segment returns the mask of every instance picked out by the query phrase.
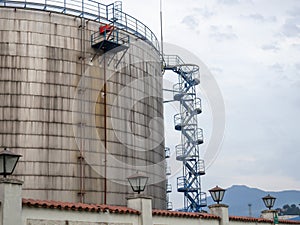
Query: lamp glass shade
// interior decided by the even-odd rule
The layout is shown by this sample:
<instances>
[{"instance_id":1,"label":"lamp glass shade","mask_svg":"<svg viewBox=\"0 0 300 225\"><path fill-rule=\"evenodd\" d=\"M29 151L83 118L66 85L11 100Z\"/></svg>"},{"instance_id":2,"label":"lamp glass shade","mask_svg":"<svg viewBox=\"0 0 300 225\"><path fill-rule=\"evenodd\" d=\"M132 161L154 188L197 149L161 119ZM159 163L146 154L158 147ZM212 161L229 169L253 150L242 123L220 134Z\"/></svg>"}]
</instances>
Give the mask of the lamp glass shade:
<instances>
[{"instance_id":1,"label":"lamp glass shade","mask_svg":"<svg viewBox=\"0 0 300 225\"><path fill-rule=\"evenodd\" d=\"M0 175L4 175L5 178L7 175L11 175L13 172L21 155L16 154L9 151L5 149L5 150L0 152Z\"/></svg>"},{"instance_id":2,"label":"lamp glass shade","mask_svg":"<svg viewBox=\"0 0 300 225\"><path fill-rule=\"evenodd\" d=\"M140 193L140 192L144 191L148 180L148 177L144 174L137 172L137 173L127 178L130 184L133 191L136 192Z\"/></svg>"},{"instance_id":3,"label":"lamp glass shade","mask_svg":"<svg viewBox=\"0 0 300 225\"><path fill-rule=\"evenodd\" d=\"M214 201L218 203L222 201L226 190L221 188L217 186L216 187L209 190L210 193L213 200Z\"/></svg>"},{"instance_id":4,"label":"lamp glass shade","mask_svg":"<svg viewBox=\"0 0 300 225\"><path fill-rule=\"evenodd\" d=\"M274 205L276 198L274 197L269 194L261 199L263 200L263 201L266 207L270 210Z\"/></svg>"}]
</instances>

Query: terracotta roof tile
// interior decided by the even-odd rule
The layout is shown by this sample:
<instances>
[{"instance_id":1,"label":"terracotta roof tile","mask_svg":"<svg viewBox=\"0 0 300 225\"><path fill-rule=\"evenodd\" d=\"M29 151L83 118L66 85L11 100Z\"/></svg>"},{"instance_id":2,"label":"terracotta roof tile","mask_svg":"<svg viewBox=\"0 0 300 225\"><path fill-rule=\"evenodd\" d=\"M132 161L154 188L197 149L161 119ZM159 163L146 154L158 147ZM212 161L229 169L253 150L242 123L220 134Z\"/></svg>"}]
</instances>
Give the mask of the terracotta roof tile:
<instances>
[{"instance_id":1,"label":"terracotta roof tile","mask_svg":"<svg viewBox=\"0 0 300 225\"><path fill-rule=\"evenodd\" d=\"M137 215L141 214L140 211L129 208L122 206L115 206L96 204L74 203L66 202L42 200L26 199L22 199L23 206L45 208L49 208L53 209L66 210L82 211L93 212L107 212L121 214L133 214ZM217 216L212 214L205 213L183 212L176 211L158 210L153 210L152 212L154 216L158 216L181 217L190 218L213 219L221 219ZM229 220L234 221L256 222L267 223L273 223L273 221L268 219L238 216L229 216ZM289 224L300 224L300 221L284 220L279 220L279 225L280 223Z\"/></svg>"},{"instance_id":2,"label":"terracotta roof tile","mask_svg":"<svg viewBox=\"0 0 300 225\"><path fill-rule=\"evenodd\" d=\"M290 220L279 220L279 223L292 224L300 224L300 221Z\"/></svg>"},{"instance_id":3,"label":"terracotta roof tile","mask_svg":"<svg viewBox=\"0 0 300 225\"><path fill-rule=\"evenodd\" d=\"M248 217L242 216L229 216L229 220L234 221L238 221L253 222L261 222L272 223L272 220L261 218Z\"/></svg>"},{"instance_id":4,"label":"terracotta roof tile","mask_svg":"<svg viewBox=\"0 0 300 225\"><path fill-rule=\"evenodd\" d=\"M211 214L205 213L186 212L175 211L159 210L158 210L153 210L152 212L154 216L162 216L179 217L184 217L195 218L212 219L220 219L219 217Z\"/></svg>"},{"instance_id":5,"label":"terracotta roof tile","mask_svg":"<svg viewBox=\"0 0 300 225\"><path fill-rule=\"evenodd\" d=\"M137 210L121 206L114 206L95 204L75 203L64 202L56 201L41 200L27 199L22 199L22 204L29 207L51 208L55 209L66 210L84 211L93 212L106 212L122 214L134 214L138 215L141 213Z\"/></svg>"},{"instance_id":6,"label":"terracotta roof tile","mask_svg":"<svg viewBox=\"0 0 300 225\"><path fill-rule=\"evenodd\" d=\"M233 221L237 221L254 222L269 223L273 224L273 220L261 218L248 217L238 216L229 216L229 220ZM280 223L289 224L300 224L300 221L283 220L279 220L279 225Z\"/></svg>"}]
</instances>

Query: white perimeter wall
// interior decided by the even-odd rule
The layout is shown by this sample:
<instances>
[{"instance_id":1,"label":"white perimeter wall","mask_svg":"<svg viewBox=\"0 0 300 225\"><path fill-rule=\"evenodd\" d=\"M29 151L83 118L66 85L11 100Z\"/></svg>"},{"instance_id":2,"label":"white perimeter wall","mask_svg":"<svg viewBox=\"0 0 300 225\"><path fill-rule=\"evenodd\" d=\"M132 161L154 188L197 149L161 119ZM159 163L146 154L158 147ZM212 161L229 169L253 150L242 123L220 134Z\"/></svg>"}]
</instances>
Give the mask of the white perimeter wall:
<instances>
[{"instance_id":1,"label":"white perimeter wall","mask_svg":"<svg viewBox=\"0 0 300 225\"><path fill-rule=\"evenodd\" d=\"M125 214L107 213L102 213L92 212L59 210L55 209L35 208L23 207L22 216L22 224L25 225L96 225L109 224L136 225L140 224L138 215Z\"/></svg>"},{"instance_id":2,"label":"white perimeter wall","mask_svg":"<svg viewBox=\"0 0 300 225\"><path fill-rule=\"evenodd\" d=\"M142 225L141 219L141 215L101 212L88 212L82 211L64 210L44 208L39 208L23 206L22 215L22 224L25 225L109 225ZM219 225L220 223L218 219L206 219L183 217L157 216L153 216L153 225ZM234 221L230 220L228 225L270 225L273 223L267 222ZM293 224L292 222L290 223L279 223L279 225L289 225ZM293 223L296 224L300 224L300 223Z\"/></svg>"}]
</instances>

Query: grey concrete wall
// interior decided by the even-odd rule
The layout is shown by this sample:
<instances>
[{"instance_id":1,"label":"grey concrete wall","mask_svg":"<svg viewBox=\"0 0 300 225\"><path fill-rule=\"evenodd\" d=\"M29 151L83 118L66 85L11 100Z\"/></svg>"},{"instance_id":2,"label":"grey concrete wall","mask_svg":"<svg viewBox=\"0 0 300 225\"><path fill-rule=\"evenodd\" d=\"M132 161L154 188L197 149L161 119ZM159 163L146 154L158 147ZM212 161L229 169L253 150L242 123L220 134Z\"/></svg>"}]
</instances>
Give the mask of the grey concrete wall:
<instances>
[{"instance_id":1,"label":"grey concrete wall","mask_svg":"<svg viewBox=\"0 0 300 225\"><path fill-rule=\"evenodd\" d=\"M80 186L85 193L84 201L88 203L105 203L115 205L126 205L126 196L132 192L127 184L126 177L138 170L146 172L150 177L150 185L145 192L153 197L153 208L165 208L165 193L164 144L162 140L164 133L162 120L163 114L162 98L162 83L160 77L159 57L156 51L144 41L131 37L131 46L123 58L121 52L114 54L109 53L95 56L95 52L90 46L90 34L99 29L99 23L65 15L36 10L17 9L0 7L0 145L6 146L12 150L23 155L15 173L18 178L24 180L23 196L27 198L44 199L78 202ZM80 156L83 156L83 167L80 166ZM121 58L119 66L115 67ZM139 80L143 82L134 83Z\"/></svg>"}]
</instances>

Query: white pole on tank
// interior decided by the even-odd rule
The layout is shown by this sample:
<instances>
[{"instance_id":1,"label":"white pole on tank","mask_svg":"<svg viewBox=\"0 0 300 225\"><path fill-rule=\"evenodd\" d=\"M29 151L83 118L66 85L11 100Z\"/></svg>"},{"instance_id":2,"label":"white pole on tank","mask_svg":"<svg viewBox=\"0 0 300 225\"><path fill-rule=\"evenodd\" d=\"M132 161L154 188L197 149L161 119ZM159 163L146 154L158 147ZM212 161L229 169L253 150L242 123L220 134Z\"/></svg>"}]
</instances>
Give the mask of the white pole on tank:
<instances>
[{"instance_id":1,"label":"white pole on tank","mask_svg":"<svg viewBox=\"0 0 300 225\"><path fill-rule=\"evenodd\" d=\"M164 59L163 43L163 33L162 18L162 0L160 0L160 21L161 35L161 51L162 59Z\"/></svg>"}]
</instances>

